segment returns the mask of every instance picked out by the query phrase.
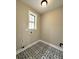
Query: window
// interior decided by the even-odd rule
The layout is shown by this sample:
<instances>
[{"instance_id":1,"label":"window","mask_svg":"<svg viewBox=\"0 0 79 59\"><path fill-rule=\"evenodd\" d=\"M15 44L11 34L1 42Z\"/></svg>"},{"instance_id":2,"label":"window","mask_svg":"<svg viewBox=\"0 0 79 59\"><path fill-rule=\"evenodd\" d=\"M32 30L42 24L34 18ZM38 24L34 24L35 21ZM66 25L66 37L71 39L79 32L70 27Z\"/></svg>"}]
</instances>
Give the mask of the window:
<instances>
[{"instance_id":1,"label":"window","mask_svg":"<svg viewBox=\"0 0 79 59\"><path fill-rule=\"evenodd\" d=\"M30 11L29 12L29 30L31 30L31 31L36 29L36 25L37 15L34 13Z\"/></svg>"}]
</instances>

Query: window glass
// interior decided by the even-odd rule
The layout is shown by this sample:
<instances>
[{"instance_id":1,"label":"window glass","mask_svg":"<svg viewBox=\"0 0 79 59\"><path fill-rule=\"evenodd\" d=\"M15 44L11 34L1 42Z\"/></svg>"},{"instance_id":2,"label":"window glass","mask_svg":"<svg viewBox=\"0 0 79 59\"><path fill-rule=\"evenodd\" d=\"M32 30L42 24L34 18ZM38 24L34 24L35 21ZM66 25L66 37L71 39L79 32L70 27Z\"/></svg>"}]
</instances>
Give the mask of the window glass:
<instances>
[{"instance_id":1,"label":"window glass","mask_svg":"<svg viewBox=\"0 0 79 59\"><path fill-rule=\"evenodd\" d=\"M37 29L37 15L34 13L30 11L29 12L29 24L28 22L29 28L28 26L29 30L32 30L30 31L35 30Z\"/></svg>"},{"instance_id":2,"label":"window glass","mask_svg":"<svg viewBox=\"0 0 79 59\"><path fill-rule=\"evenodd\" d=\"M35 16L31 14L29 16L29 21L34 22L35 20Z\"/></svg>"}]
</instances>

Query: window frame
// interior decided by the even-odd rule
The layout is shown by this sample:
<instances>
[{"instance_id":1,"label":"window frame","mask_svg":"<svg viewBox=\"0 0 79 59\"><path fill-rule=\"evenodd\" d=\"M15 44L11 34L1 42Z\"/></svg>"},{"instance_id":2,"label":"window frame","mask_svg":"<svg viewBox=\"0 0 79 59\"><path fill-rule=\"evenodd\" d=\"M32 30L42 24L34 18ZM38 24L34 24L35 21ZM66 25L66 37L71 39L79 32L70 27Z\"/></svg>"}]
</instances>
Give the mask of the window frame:
<instances>
[{"instance_id":1,"label":"window frame","mask_svg":"<svg viewBox=\"0 0 79 59\"><path fill-rule=\"evenodd\" d=\"M28 19L29 19L28 24L28 29L31 31L33 31L37 29L37 15L36 14L29 10ZM34 22L34 29L30 29L29 27L29 23L33 23L31 22L30 21L30 15L34 16L34 19L35 17L33 24Z\"/></svg>"}]
</instances>

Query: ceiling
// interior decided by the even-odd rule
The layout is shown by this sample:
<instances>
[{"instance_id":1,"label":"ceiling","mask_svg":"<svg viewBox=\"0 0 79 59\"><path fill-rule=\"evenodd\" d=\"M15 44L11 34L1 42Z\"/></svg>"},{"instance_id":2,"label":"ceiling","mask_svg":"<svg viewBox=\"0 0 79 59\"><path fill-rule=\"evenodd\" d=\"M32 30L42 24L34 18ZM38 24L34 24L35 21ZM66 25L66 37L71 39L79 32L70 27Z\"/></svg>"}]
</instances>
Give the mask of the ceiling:
<instances>
[{"instance_id":1,"label":"ceiling","mask_svg":"<svg viewBox=\"0 0 79 59\"><path fill-rule=\"evenodd\" d=\"M23 2L27 4L33 8L38 12L41 14L49 11L59 7L63 6L63 0L46 0L48 1L48 5L46 7L42 7L41 5L41 1L43 0L22 0Z\"/></svg>"}]
</instances>

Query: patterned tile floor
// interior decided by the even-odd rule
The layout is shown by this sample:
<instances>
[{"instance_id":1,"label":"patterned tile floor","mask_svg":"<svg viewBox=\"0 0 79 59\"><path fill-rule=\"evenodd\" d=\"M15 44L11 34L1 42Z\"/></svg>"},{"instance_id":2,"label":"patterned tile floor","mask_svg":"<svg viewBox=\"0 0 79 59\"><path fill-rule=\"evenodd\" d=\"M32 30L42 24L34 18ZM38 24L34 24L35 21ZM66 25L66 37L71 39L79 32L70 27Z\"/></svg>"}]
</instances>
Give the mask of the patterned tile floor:
<instances>
[{"instance_id":1,"label":"patterned tile floor","mask_svg":"<svg viewBox=\"0 0 79 59\"><path fill-rule=\"evenodd\" d=\"M18 54L17 54L16 58L19 59L63 59L63 52L54 48L47 45L41 42L38 43L29 48Z\"/></svg>"}]
</instances>

